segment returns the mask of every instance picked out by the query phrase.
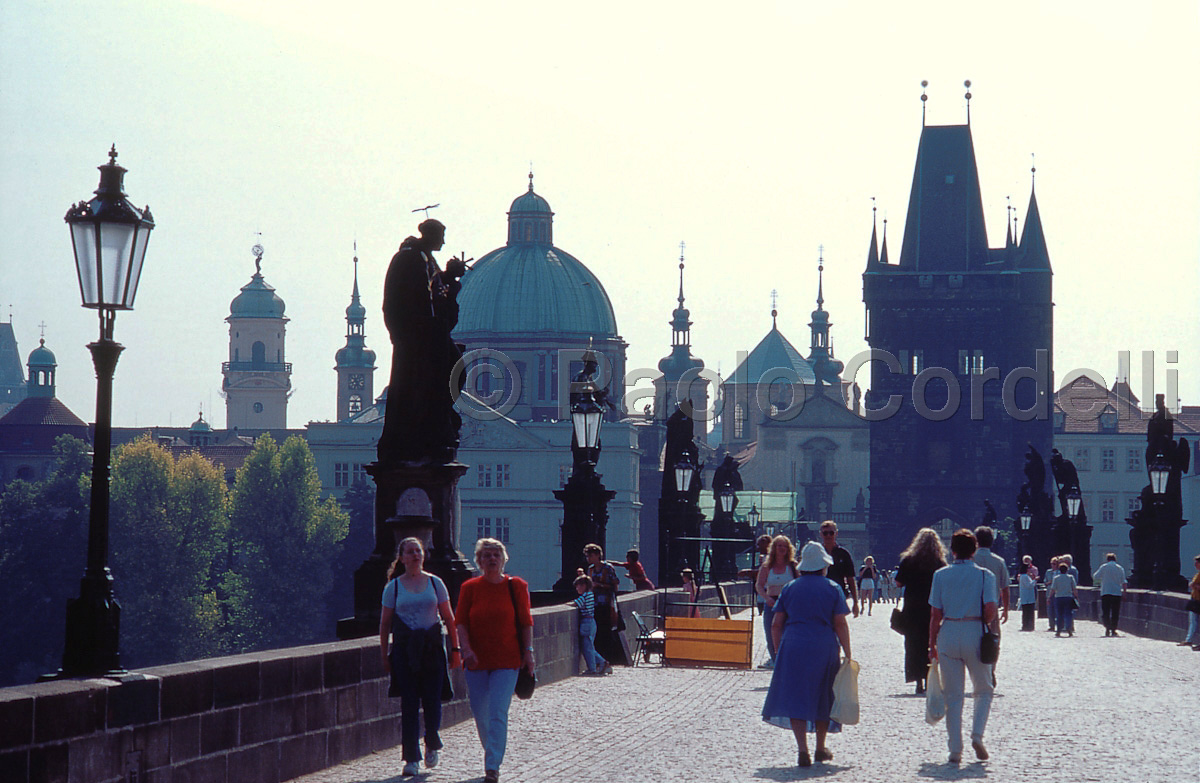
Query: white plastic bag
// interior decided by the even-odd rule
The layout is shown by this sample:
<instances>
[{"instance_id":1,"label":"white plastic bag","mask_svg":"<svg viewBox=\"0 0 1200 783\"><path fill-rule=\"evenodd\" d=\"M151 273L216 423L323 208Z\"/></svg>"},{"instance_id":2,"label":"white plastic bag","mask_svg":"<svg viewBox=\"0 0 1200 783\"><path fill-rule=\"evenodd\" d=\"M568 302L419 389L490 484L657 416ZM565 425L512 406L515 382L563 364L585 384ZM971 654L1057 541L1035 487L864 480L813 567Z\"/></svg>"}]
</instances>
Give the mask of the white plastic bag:
<instances>
[{"instance_id":1,"label":"white plastic bag","mask_svg":"<svg viewBox=\"0 0 1200 783\"><path fill-rule=\"evenodd\" d=\"M926 699L926 712L925 719L928 724L934 725L946 715L946 706L940 679L938 661L933 661L930 665L927 678Z\"/></svg>"},{"instance_id":2,"label":"white plastic bag","mask_svg":"<svg viewBox=\"0 0 1200 783\"><path fill-rule=\"evenodd\" d=\"M830 715L831 720L843 725L856 725L860 718L860 710L858 690L858 676L860 669L858 662L848 658L841 664L833 683L834 699Z\"/></svg>"}]
</instances>

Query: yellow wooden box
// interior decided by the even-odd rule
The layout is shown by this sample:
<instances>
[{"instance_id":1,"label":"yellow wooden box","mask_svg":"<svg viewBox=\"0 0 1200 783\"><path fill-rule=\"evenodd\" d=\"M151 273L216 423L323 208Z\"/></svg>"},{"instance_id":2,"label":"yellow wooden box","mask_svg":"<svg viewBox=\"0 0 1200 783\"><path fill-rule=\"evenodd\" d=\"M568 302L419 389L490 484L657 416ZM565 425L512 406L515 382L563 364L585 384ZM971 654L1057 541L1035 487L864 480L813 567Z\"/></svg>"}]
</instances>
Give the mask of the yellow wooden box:
<instances>
[{"instance_id":1,"label":"yellow wooden box","mask_svg":"<svg viewBox=\"0 0 1200 783\"><path fill-rule=\"evenodd\" d=\"M693 666L720 666L736 668L751 668L753 641L753 620L665 617L665 638L664 663L670 665Z\"/></svg>"}]
</instances>

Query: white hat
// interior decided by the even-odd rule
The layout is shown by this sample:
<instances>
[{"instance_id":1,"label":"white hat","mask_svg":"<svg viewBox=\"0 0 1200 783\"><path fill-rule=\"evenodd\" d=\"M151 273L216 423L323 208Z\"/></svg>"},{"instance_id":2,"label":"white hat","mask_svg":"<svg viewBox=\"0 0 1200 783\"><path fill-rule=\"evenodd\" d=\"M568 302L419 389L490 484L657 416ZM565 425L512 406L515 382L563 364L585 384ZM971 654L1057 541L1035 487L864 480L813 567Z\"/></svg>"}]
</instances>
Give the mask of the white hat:
<instances>
[{"instance_id":1,"label":"white hat","mask_svg":"<svg viewBox=\"0 0 1200 783\"><path fill-rule=\"evenodd\" d=\"M810 541L803 546L798 569L803 572L813 572L818 571L833 563L833 559L828 555L823 545L814 541Z\"/></svg>"}]
</instances>

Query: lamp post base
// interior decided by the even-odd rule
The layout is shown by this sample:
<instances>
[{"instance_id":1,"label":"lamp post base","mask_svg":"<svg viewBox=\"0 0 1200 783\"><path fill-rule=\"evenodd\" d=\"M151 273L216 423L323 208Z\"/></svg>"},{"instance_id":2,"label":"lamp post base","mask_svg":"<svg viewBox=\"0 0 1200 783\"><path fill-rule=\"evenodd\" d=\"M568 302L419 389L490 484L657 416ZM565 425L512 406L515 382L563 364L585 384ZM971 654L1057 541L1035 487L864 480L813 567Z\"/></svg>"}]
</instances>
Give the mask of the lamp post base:
<instances>
[{"instance_id":1,"label":"lamp post base","mask_svg":"<svg viewBox=\"0 0 1200 783\"><path fill-rule=\"evenodd\" d=\"M110 573L106 567L101 573L88 573L82 578L79 598L68 600L66 614L66 637L62 667L57 673L44 676L40 679L117 676L127 672L120 664L119 645L120 606L113 594L113 581Z\"/></svg>"}]
</instances>

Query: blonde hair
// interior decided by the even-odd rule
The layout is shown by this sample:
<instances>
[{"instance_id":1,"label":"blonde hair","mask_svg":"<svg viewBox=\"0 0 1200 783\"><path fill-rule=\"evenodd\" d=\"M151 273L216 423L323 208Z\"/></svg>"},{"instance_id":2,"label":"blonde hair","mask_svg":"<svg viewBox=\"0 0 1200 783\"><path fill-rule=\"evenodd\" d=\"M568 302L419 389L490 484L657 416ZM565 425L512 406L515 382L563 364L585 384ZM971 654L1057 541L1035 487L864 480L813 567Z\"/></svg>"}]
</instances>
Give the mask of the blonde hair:
<instances>
[{"instance_id":1,"label":"blonde hair","mask_svg":"<svg viewBox=\"0 0 1200 783\"><path fill-rule=\"evenodd\" d=\"M474 553L474 558L477 565L479 564L480 556L484 549L490 548L498 550L502 557L502 568L508 561L509 557L504 543L494 538L481 538L476 541Z\"/></svg>"},{"instance_id":2,"label":"blonde hair","mask_svg":"<svg viewBox=\"0 0 1200 783\"><path fill-rule=\"evenodd\" d=\"M791 539L784 535L777 535L772 539L766 563L766 567L773 568L779 565L790 565L795 566L796 561L795 554L795 548ZM776 554L777 552L776 545L781 542L785 543L787 548L786 560L783 564L776 563Z\"/></svg>"}]
</instances>

